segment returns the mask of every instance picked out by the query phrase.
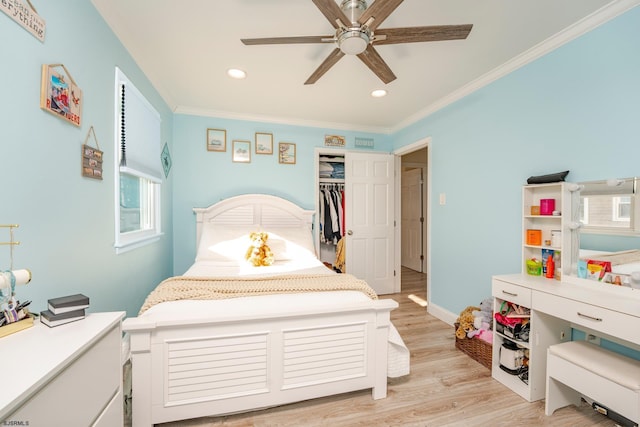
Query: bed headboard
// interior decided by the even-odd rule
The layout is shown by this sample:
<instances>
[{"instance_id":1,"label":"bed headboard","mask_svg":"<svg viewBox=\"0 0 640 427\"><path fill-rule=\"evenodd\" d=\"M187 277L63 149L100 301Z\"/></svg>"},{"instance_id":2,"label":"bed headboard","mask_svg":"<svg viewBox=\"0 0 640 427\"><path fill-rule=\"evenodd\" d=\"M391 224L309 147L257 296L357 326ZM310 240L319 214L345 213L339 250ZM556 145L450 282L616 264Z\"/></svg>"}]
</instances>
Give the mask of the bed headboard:
<instances>
[{"instance_id":1,"label":"bed headboard","mask_svg":"<svg viewBox=\"0 0 640 427\"><path fill-rule=\"evenodd\" d=\"M206 208L193 208L196 215L196 248L199 244L203 224L212 223L219 225L235 226L248 225L258 225L265 229L272 227L294 227L307 226L310 233L312 229L314 211L305 209L285 199L276 196L263 194L246 194L232 197L216 203Z\"/></svg>"}]
</instances>

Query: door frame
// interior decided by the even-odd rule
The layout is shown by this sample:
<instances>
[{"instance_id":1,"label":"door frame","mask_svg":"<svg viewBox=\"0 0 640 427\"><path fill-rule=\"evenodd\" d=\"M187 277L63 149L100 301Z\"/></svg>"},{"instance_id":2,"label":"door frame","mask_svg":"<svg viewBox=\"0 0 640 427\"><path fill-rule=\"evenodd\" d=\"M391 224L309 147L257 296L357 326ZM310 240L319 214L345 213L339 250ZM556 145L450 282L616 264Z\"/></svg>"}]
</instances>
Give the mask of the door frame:
<instances>
[{"instance_id":1,"label":"door frame","mask_svg":"<svg viewBox=\"0 0 640 427\"><path fill-rule=\"evenodd\" d=\"M399 148L393 151L395 158L395 216L397 219L401 218L401 172L401 156L405 155L423 148L427 149L427 163L426 174L422 177L426 182L426 186L422 187L425 191L426 209L425 215L426 219L423 234L427 234L424 242L426 253L425 261L426 263L426 291L427 301L429 304L431 297L431 286L429 286L431 274L431 194L432 182L431 183L432 160L431 149L432 137L426 137L415 142ZM395 228L395 265L401 268L401 226L400 221ZM395 278L394 288L396 293L401 292L401 275L399 271Z\"/></svg>"},{"instance_id":2,"label":"door frame","mask_svg":"<svg viewBox=\"0 0 640 427\"><path fill-rule=\"evenodd\" d=\"M393 152L383 151L359 150L350 150L322 147L316 147L314 148L315 198L315 212L313 226L314 243L318 258L321 258L321 246L319 236L319 217L317 213L319 212L319 162L321 155L336 155L345 157L345 174L347 156L361 154L368 155L373 154L386 156L388 160L389 165L394 168L393 173L389 180L389 190L396 192L398 171L394 169L397 163L397 158ZM391 289L393 293L400 291L400 266L397 255L397 245L396 243L398 218L396 216L398 209L393 205L392 211L393 229L390 234L390 243L393 247L388 250L389 256L393 262L392 270L393 278L388 281L392 283ZM398 199L395 193L390 203L395 203ZM345 180L345 190L347 187L346 178ZM347 273L349 269L347 265Z\"/></svg>"}]
</instances>

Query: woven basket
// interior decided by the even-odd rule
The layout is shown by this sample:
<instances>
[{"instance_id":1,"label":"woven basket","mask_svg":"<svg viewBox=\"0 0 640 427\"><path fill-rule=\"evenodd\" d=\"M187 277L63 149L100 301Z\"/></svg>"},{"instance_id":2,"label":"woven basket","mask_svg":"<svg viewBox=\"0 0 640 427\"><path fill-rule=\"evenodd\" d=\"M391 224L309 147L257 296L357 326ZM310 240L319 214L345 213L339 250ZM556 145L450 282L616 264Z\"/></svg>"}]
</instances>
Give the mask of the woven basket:
<instances>
[{"instance_id":1,"label":"woven basket","mask_svg":"<svg viewBox=\"0 0 640 427\"><path fill-rule=\"evenodd\" d=\"M476 338L466 338L460 339L455 336L455 347L463 352L490 370L492 365L492 345L483 340ZM454 334L458 327L456 322L454 332Z\"/></svg>"}]
</instances>

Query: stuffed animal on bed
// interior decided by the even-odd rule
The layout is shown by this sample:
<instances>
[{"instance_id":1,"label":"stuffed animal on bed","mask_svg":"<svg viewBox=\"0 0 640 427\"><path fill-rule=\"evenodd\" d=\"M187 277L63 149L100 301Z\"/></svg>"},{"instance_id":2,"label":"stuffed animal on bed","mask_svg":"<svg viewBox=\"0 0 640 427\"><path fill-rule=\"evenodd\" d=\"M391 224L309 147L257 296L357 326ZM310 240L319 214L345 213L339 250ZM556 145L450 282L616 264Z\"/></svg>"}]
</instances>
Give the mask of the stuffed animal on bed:
<instances>
[{"instance_id":1,"label":"stuffed animal on bed","mask_svg":"<svg viewBox=\"0 0 640 427\"><path fill-rule=\"evenodd\" d=\"M246 253L245 258L248 261L254 266L267 266L272 265L274 261L274 257L273 253L267 244L268 233L264 232L251 232L249 236L251 243Z\"/></svg>"}]
</instances>

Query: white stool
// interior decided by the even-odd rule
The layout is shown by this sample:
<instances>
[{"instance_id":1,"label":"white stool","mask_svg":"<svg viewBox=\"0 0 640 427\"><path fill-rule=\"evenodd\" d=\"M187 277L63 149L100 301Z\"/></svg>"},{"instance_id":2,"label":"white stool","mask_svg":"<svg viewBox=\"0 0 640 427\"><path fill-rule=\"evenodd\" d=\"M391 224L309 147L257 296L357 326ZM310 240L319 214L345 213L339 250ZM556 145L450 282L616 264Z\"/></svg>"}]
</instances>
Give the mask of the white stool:
<instances>
[{"instance_id":1,"label":"white stool","mask_svg":"<svg viewBox=\"0 0 640 427\"><path fill-rule=\"evenodd\" d=\"M622 355L605 349L585 341L573 341L549 346L547 356L546 389L545 415L552 415L555 410L571 404L579 405L581 396L587 397L636 423L640 423L640 361Z\"/></svg>"}]
</instances>

